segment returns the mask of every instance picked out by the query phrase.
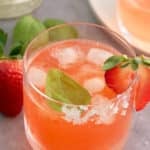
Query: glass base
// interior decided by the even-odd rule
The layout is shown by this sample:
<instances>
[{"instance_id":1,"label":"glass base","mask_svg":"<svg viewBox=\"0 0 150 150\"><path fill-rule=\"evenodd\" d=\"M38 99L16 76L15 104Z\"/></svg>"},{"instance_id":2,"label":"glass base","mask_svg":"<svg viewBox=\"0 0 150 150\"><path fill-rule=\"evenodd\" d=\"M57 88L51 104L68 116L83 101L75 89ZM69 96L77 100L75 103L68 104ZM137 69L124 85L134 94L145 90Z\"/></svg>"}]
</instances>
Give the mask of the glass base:
<instances>
[{"instance_id":1,"label":"glass base","mask_svg":"<svg viewBox=\"0 0 150 150\"><path fill-rule=\"evenodd\" d=\"M143 41L134 36L126 29L121 20L118 16L117 18L117 21L119 29L122 35L130 44L144 52L149 53L150 55L150 40L149 42L147 41Z\"/></svg>"},{"instance_id":2,"label":"glass base","mask_svg":"<svg viewBox=\"0 0 150 150\"><path fill-rule=\"evenodd\" d=\"M35 9L39 7L42 1L43 0L1 0L0 5L0 19L4 19L9 18L17 17L30 13Z\"/></svg>"},{"instance_id":3,"label":"glass base","mask_svg":"<svg viewBox=\"0 0 150 150\"><path fill-rule=\"evenodd\" d=\"M45 150L39 143L31 132L30 128L29 127L25 118L24 116L24 121L25 133L28 141L33 150Z\"/></svg>"},{"instance_id":4,"label":"glass base","mask_svg":"<svg viewBox=\"0 0 150 150\"><path fill-rule=\"evenodd\" d=\"M28 125L26 120L24 116L24 120L25 132L28 142L32 148L34 150L47 150L47 149L43 148L36 139L34 135L32 133L30 129L29 125ZM119 143L115 146L115 144L111 150L123 150L124 145L123 147L124 143L125 142L121 143L123 142ZM51 150L49 148L48 150ZM125 141L124 139L123 141Z\"/></svg>"}]
</instances>

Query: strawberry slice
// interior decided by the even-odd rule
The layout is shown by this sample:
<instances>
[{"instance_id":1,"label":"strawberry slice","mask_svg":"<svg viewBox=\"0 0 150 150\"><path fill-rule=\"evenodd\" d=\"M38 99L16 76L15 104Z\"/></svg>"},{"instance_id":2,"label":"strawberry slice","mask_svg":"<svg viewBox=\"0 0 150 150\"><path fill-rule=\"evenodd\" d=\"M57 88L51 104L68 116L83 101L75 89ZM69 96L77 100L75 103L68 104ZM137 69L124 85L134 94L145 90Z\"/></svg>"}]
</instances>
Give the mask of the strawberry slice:
<instances>
[{"instance_id":1,"label":"strawberry slice","mask_svg":"<svg viewBox=\"0 0 150 150\"><path fill-rule=\"evenodd\" d=\"M106 72L105 73L105 80L108 87L113 89L117 94L124 92L129 86L134 77L134 70L137 70L138 80L136 84L134 89L136 93L135 94L134 99L135 97L135 107L137 111L142 110L150 101L150 59L146 57L142 56L138 56L133 58L130 58L122 56L112 56L105 62L103 67Z\"/></svg>"},{"instance_id":2,"label":"strawberry slice","mask_svg":"<svg viewBox=\"0 0 150 150\"><path fill-rule=\"evenodd\" d=\"M107 84L109 88L111 88L117 93L121 93L125 91L127 89L133 78L133 72L130 68L126 67L128 68L123 68L123 69L118 66L116 67L115 67L111 69L106 71L105 74L105 78L106 84Z\"/></svg>"},{"instance_id":3,"label":"strawberry slice","mask_svg":"<svg viewBox=\"0 0 150 150\"><path fill-rule=\"evenodd\" d=\"M150 69L147 68L143 66L140 66L138 70L138 75L139 77L137 89L135 100L137 101L135 101L136 109L137 111L142 110L146 105L146 103L147 105L149 101L150 103Z\"/></svg>"}]
</instances>

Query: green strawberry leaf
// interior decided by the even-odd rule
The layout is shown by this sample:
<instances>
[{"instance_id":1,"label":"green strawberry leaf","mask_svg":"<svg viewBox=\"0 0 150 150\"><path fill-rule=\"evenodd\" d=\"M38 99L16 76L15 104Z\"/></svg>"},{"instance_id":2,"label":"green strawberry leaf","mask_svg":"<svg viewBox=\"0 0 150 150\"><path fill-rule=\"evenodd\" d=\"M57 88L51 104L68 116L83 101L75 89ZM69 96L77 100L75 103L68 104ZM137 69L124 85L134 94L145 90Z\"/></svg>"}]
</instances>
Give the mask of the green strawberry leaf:
<instances>
[{"instance_id":1,"label":"green strawberry leaf","mask_svg":"<svg viewBox=\"0 0 150 150\"><path fill-rule=\"evenodd\" d=\"M7 40L7 33L5 32L0 28L0 42L3 46L3 48L6 44Z\"/></svg>"},{"instance_id":2,"label":"green strawberry leaf","mask_svg":"<svg viewBox=\"0 0 150 150\"><path fill-rule=\"evenodd\" d=\"M58 19L52 19L54 18L51 19L50 18L46 19L43 23L47 29L48 28L58 25L66 23L65 22L65 21Z\"/></svg>"},{"instance_id":3,"label":"green strawberry leaf","mask_svg":"<svg viewBox=\"0 0 150 150\"><path fill-rule=\"evenodd\" d=\"M126 55L122 55L118 56L115 55L110 57L104 62L103 69L107 71L108 70L109 70L118 65L122 68L124 68L130 65L133 70L137 70L139 66L140 65L144 65L148 67L150 66L150 58L146 57L142 55L143 56L128 57Z\"/></svg>"},{"instance_id":4,"label":"green strawberry leaf","mask_svg":"<svg viewBox=\"0 0 150 150\"><path fill-rule=\"evenodd\" d=\"M142 63L145 65L150 66L150 59L142 57Z\"/></svg>"},{"instance_id":5,"label":"green strawberry leaf","mask_svg":"<svg viewBox=\"0 0 150 150\"><path fill-rule=\"evenodd\" d=\"M137 62L133 62L132 61L131 66L133 70L137 70L139 65Z\"/></svg>"},{"instance_id":6,"label":"green strawberry leaf","mask_svg":"<svg viewBox=\"0 0 150 150\"><path fill-rule=\"evenodd\" d=\"M144 59L143 62L148 65L150 65L150 59Z\"/></svg>"},{"instance_id":7,"label":"green strawberry leaf","mask_svg":"<svg viewBox=\"0 0 150 150\"><path fill-rule=\"evenodd\" d=\"M103 69L104 70L109 70L122 63L123 61L124 63L127 59L126 56L122 55L115 55L110 57L104 62Z\"/></svg>"},{"instance_id":8,"label":"green strawberry leaf","mask_svg":"<svg viewBox=\"0 0 150 150\"><path fill-rule=\"evenodd\" d=\"M126 62L124 63L123 63L119 66L122 68L124 68L128 66L129 64L130 66L130 62Z\"/></svg>"},{"instance_id":9,"label":"green strawberry leaf","mask_svg":"<svg viewBox=\"0 0 150 150\"><path fill-rule=\"evenodd\" d=\"M141 57L135 57L131 59L130 60L132 69L135 70L137 70L139 66L140 63L141 65Z\"/></svg>"},{"instance_id":10,"label":"green strawberry leaf","mask_svg":"<svg viewBox=\"0 0 150 150\"><path fill-rule=\"evenodd\" d=\"M85 89L75 81L61 71L57 69L53 68L55 69L50 69L47 75L46 84L46 95L63 103L70 104L81 105L85 105L89 104L91 97L87 90ZM50 103L51 107L58 111L61 111L61 106L54 102L50 101L49 100L49 105Z\"/></svg>"},{"instance_id":11,"label":"green strawberry leaf","mask_svg":"<svg viewBox=\"0 0 150 150\"><path fill-rule=\"evenodd\" d=\"M42 31L46 29L44 25L38 20L29 15L30 16L25 16L18 20L18 23L17 21L15 28L14 26L13 37L13 44L19 43L20 42L24 44L22 51L21 50L22 55L24 54L24 50L25 50L27 44L38 34Z\"/></svg>"},{"instance_id":12,"label":"green strawberry leaf","mask_svg":"<svg viewBox=\"0 0 150 150\"><path fill-rule=\"evenodd\" d=\"M15 56L20 55L23 47L23 42L16 42L12 47L10 50L9 56Z\"/></svg>"},{"instance_id":13,"label":"green strawberry leaf","mask_svg":"<svg viewBox=\"0 0 150 150\"><path fill-rule=\"evenodd\" d=\"M3 55L3 51L4 52L2 43L0 43L0 57L4 56Z\"/></svg>"}]
</instances>

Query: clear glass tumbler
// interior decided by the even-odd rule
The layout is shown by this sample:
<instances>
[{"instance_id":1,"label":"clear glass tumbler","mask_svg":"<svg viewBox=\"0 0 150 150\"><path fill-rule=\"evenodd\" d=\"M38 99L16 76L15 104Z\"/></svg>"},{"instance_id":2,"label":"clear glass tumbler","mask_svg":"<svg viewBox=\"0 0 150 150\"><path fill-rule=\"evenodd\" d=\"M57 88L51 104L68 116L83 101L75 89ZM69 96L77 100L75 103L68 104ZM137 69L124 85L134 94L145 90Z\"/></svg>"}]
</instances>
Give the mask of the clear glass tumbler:
<instances>
[{"instance_id":1,"label":"clear glass tumbler","mask_svg":"<svg viewBox=\"0 0 150 150\"><path fill-rule=\"evenodd\" d=\"M106 28L98 25L85 23L76 23L72 24L65 24L54 27L47 30L38 35L29 45L26 50L24 58L24 118L26 137L34 150L121 150L125 143L129 133L132 120L133 108L133 88L136 77L132 80L129 87L122 94L117 94L107 87L104 80L104 72L102 69L103 62L110 56L114 54L118 54L122 53L131 56L135 56L135 52L131 48L120 36ZM46 80L47 72L53 68L58 69L68 74L73 79L88 90L91 95L90 103L86 104L83 104L78 101L75 103L61 101L51 96L47 96L45 92L46 88ZM53 92L58 92L61 90L65 90L56 87ZM77 99L74 95L71 99Z\"/></svg>"}]
</instances>

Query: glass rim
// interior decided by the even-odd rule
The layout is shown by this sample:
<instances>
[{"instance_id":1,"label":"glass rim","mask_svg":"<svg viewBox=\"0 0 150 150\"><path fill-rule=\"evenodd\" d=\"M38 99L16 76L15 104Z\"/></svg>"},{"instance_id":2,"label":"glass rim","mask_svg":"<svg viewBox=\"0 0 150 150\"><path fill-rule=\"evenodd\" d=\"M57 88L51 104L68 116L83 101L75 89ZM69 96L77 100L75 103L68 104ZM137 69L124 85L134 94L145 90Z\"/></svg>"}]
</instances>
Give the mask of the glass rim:
<instances>
[{"instance_id":1,"label":"glass rim","mask_svg":"<svg viewBox=\"0 0 150 150\"><path fill-rule=\"evenodd\" d=\"M48 96L37 88L33 83L29 81L26 75L27 73L28 68L27 61L28 63L27 54L29 49L32 44L39 36L52 30L57 28L61 28L61 27L69 25L76 26L85 25L83 26L95 27L103 30L107 32L109 32L109 34L111 34L121 41L133 54L133 56L136 56L135 50L132 47L126 40L117 33L113 31L107 27L105 27L105 26L92 23L84 22L72 22L70 23L66 23L54 26L55 27L51 27L45 30L40 33L32 40L30 42L26 48L23 58L23 64L24 78L26 83L27 81L29 85L32 89L46 100L50 101L63 106L64 105L66 105L72 107L77 107L84 106L91 107L95 105L96 104L90 104L84 105L82 104L80 105L62 102L58 100ZM136 70L135 73L134 77L130 83L127 89L121 93L117 94L116 95L114 98L110 99L110 101L115 102L119 101L115 99L117 99L117 97L121 97L120 98L126 94L135 84L138 79L137 72Z\"/></svg>"}]
</instances>

